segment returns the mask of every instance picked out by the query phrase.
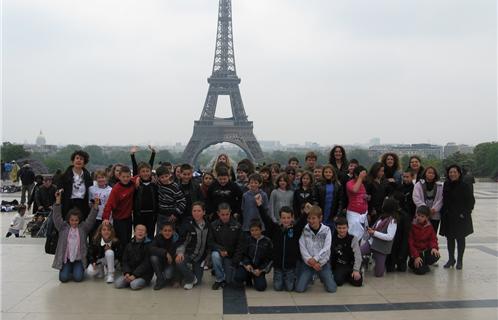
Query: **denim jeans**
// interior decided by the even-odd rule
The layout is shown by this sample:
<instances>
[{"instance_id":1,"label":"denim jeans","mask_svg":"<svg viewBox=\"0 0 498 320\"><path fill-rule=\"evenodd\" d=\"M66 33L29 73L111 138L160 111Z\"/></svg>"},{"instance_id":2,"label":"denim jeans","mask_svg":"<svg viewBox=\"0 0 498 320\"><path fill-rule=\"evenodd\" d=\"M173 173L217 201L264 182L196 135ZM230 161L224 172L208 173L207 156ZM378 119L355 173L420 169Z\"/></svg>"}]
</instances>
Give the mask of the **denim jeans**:
<instances>
[{"instance_id":1,"label":"denim jeans","mask_svg":"<svg viewBox=\"0 0 498 320\"><path fill-rule=\"evenodd\" d=\"M201 266L202 261L195 262L190 259L190 257L186 256L182 263L176 265L178 270L182 275L184 279L185 283L191 283L194 281L194 277L197 278L197 284L201 284L204 270Z\"/></svg>"},{"instance_id":2,"label":"denim jeans","mask_svg":"<svg viewBox=\"0 0 498 320\"><path fill-rule=\"evenodd\" d=\"M64 263L62 268L59 273L59 280L64 283L73 280L76 282L80 282L83 280L84 276L84 269L83 264L81 260L77 260L77 261Z\"/></svg>"},{"instance_id":3,"label":"denim jeans","mask_svg":"<svg viewBox=\"0 0 498 320\"><path fill-rule=\"evenodd\" d=\"M333 293L337 291L337 286L334 280L332 272L329 261L325 265L324 264L319 272L315 270L306 264L303 264L301 268L301 272L298 277L296 284L295 291L298 292L304 292L307 288L311 281L314 274L317 273L320 279L323 283L327 292Z\"/></svg>"},{"instance_id":4,"label":"denim jeans","mask_svg":"<svg viewBox=\"0 0 498 320\"><path fill-rule=\"evenodd\" d=\"M232 263L232 259L228 257L222 257L218 251L212 251L211 255L213 268L215 274L216 282L226 281L227 283L231 283L233 280L234 268Z\"/></svg>"},{"instance_id":5,"label":"denim jeans","mask_svg":"<svg viewBox=\"0 0 498 320\"><path fill-rule=\"evenodd\" d=\"M119 278L114 281L115 288L119 289L129 287L133 290L139 290L147 286L149 284L142 278L137 278L134 280L130 282L125 281L125 280L124 276L120 276Z\"/></svg>"},{"instance_id":6,"label":"denim jeans","mask_svg":"<svg viewBox=\"0 0 498 320\"><path fill-rule=\"evenodd\" d=\"M151 256L150 259L151 265L157 278L156 282L164 282L164 281L173 279L174 275L175 268L173 264L168 264L165 258L166 257Z\"/></svg>"},{"instance_id":7,"label":"denim jeans","mask_svg":"<svg viewBox=\"0 0 498 320\"><path fill-rule=\"evenodd\" d=\"M273 277L273 287L275 291L281 291L285 288L286 291L293 291L296 279L296 274L294 269L289 270L277 269L275 267Z\"/></svg>"}]
</instances>

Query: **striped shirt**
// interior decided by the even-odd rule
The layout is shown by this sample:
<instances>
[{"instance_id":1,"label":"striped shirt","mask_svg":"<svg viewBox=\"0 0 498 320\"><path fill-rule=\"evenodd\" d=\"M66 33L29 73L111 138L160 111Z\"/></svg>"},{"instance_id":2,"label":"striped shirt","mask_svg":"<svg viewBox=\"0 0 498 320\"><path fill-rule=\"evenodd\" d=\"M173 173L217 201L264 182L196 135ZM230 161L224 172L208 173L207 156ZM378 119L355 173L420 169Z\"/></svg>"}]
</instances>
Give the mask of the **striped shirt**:
<instances>
[{"instance_id":1,"label":"striped shirt","mask_svg":"<svg viewBox=\"0 0 498 320\"><path fill-rule=\"evenodd\" d=\"M176 216L184 215L183 214L186 207L186 199L184 194L179 187L177 183L173 182L170 184L164 185L158 182L158 199L159 213L165 215L169 215L173 214Z\"/></svg>"}]
</instances>

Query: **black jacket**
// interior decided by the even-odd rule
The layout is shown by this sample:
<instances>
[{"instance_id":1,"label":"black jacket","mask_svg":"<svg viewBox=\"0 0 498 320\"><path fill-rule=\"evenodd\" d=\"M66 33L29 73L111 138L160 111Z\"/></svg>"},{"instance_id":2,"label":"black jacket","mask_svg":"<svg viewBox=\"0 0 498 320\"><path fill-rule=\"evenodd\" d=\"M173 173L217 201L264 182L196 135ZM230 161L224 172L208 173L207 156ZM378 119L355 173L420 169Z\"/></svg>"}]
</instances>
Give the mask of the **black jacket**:
<instances>
[{"instance_id":1,"label":"black jacket","mask_svg":"<svg viewBox=\"0 0 498 320\"><path fill-rule=\"evenodd\" d=\"M235 182L229 181L227 185L221 186L218 181L214 181L212 185L209 187L207 197L207 214L216 214L219 203L225 202L229 204L231 208L232 213L241 213L242 192Z\"/></svg>"},{"instance_id":2,"label":"black jacket","mask_svg":"<svg viewBox=\"0 0 498 320\"><path fill-rule=\"evenodd\" d=\"M387 195L387 181L382 179L380 183L375 181L371 181L367 182L366 186L366 191L370 198L368 202L368 210L369 214L371 214L375 216L372 221L376 219L382 212L382 207L384 200Z\"/></svg>"},{"instance_id":3,"label":"black jacket","mask_svg":"<svg viewBox=\"0 0 498 320\"><path fill-rule=\"evenodd\" d=\"M37 210L39 206L43 206L43 211L48 211L50 206L51 208L55 202L55 198L56 188L53 184L48 188L42 185L36 190L35 195L35 202L38 207L37 207L33 209Z\"/></svg>"},{"instance_id":4,"label":"black jacket","mask_svg":"<svg viewBox=\"0 0 498 320\"><path fill-rule=\"evenodd\" d=\"M63 218L65 219L68 211L72 208L71 203L71 199L73 184L73 166L69 166L62 176L61 181L62 185L60 187L64 189L64 191L62 194L62 201L61 205ZM83 218L87 216L90 210L89 204L89 189L93 184L93 180L88 170L83 167L83 178L86 189L86 192L84 197L83 202L86 206L82 212Z\"/></svg>"},{"instance_id":5,"label":"black jacket","mask_svg":"<svg viewBox=\"0 0 498 320\"><path fill-rule=\"evenodd\" d=\"M133 217L139 217L142 213L142 208L146 207L153 211L145 214L157 214L158 210L157 186L157 185L151 182L145 185L142 181L136 189L135 188L134 198ZM145 200L144 193L148 193L151 195L150 199ZM152 201L149 203L142 203L145 201Z\"/></svg>"},{"instance_id":6,"label":"black jacket","mask_svg":"<svg viewBox=\"0 0 498 320\"><path fill-rule=\"evenodd\" d=\"M88 255L89 259L88 260L90 264L95 263L100 259L105 257L105 246L102 246L100 241L96 243L92 240L88 249ZM119 251L120 247L118 240L116 239L116 240L111 242L111 248L114 253L115 259L115 260L119 259L120 255Z\"/></svg>"},{"instance_id":7,"label":"black jacket","mask_svg":"<svg viewBox=\"0 0 498 320\"><path fill-rule=\"evenodd\" d=\"M123 274L129 273L137 278L142 278L148 282L152 279L153 275L153 270L150 264L150 241L146 238L141 242L137 242L134 237L126 246L123 253L122 264L122 270Z\"/></svg>"},{"instance_id":8,"label":"black jacket","mask_svg":"<svg viewBox=\"0 0 498 320\"><path fill-rule=\"evenodd\" d=\"M448 237L458 238L465 237L473 233L473 224L471 214L474 207L475 201L471 186L460 179L460 180L454 182L446 181L443 188L443 206L441 210L441 222L440 235Z\"/></svg>"},{"instance_id":9,"label":"black jacket","mask_svg":"<svg viewBox=\"0 0 498 320\"><path fill-rule=\"evenodd\" d=\"M178 239L179 241L178 235L174 234L171 239L165 239L161 234L157 234L153 240L150 246L150 255L165 258L168 252L172 258L175 258L177 249L179 244Z\"/></svg>"},{"instance_id":10,"label":"black jacket","mask_svg":"<svg viewBox=\"0 0 498 320\"><path fill-rule=\"evenodd\" d=\"M22 185L30 185L34 183L35 181L35 174L31 167L27 166L23 166L19 171L18 173L18 177L19 177L22 183Z\"/></svg>"},{"instance_id":11,"label":"black jacket","mask_svg":"<svg viewBox=\"0 0 498 320\"><path fill-rule=\"evenodd\" d=\"M323 223L328 224L342 211L343 190L342 186L337 180L334 184L334 191L332 204L331 211L329 217L329 222L324 221ZM318 206L323 210L325 210L326 187L326 183L320 183L315 186L315 201ZM324 218L325 216L325 212L323 212Z\"/></svg>"},{"instance_id":12,"label":"black jacket","mask_svg":"<svg viewBox=\"0 0 498 320\"><path fill-rule=\"evenodd\" d=\"M274 222L268 215L263 206L258 207L260 216L266 227L266 232L272 241L273 247L273 253L272 257L274 268L279 269L290 270L295 268L297 262L301 259L299 243L299 239L307 222L307 217L304 215L299 218L294 225L286 229L279 224Z\"/></svg>"},{"instance_id":13,"label":"black jacket","mask_svg":"<svg viewBox=\"0 0 498 320\"><path fill-rule=\"evenodd\" d=\"M293 208L295 217L300 217L305 204L308 203L312 204L316 203L315 194L315 190L314 188L310 188L306 190L305 190L301 187L294 192L293 204Z\"/></svg>"},{"instance_id":14,"label":"black jacket","mask_svg":"<svg viewBox=\"0 0 498 320\"><path fill-rule=\"evenodd\" d=\"M180 181L178 184L184 195L186 199L186 204L184 214L182 218L183 220L187 217L191 217L192 209L192 204L197 201L201 201L202 197L199 184L195 183L192 179L188 184L182 184Z\"/></svg>"},{"instance_id":15,"label":"black jacket","mask_svg":"<svg viewBox=\"0 0 498 320\"><path fill-rule=\"evenodd\" d=\"M232 218L231 218L229 222L225 224L218 219L211 223L210 227L211 229L209 233L208 244L209 249L213 251L227 251L228 257L233 259L233 264L238 265L241 259L241 252L243 243L244 235L242 231L242 226Z\"/></svg>"},{"instance_id":16,"label":"black jacket","mask_svg":"<svg viewBox=\"0 0 498 320\"><path fill-rule=\"evenodd\" d=\"M246 238L243 245L242 255L242 259L241 264L245 266L250 264L254 269L258 269L266 273L270 271L272 265L273 253L273 246L271 240L265 236L261 236L261 238L257 240L252 237Z\"/></svg>"},{"instance_id":17,"label":"black jacket","mask_svg":"<svg viewBox=\"0 0 498 320\"><path fill-rule=\"evenodd\" d=\"M190 220L183 224L180 233L180 245L177 252L182 252L186 256L190 257L194 261L198 262L203 260L206 256L207 252L207 244L209 237L209 224L206 220L204 227L201 229L197 223L193 220Z\"/></svg>"}]
</instances>

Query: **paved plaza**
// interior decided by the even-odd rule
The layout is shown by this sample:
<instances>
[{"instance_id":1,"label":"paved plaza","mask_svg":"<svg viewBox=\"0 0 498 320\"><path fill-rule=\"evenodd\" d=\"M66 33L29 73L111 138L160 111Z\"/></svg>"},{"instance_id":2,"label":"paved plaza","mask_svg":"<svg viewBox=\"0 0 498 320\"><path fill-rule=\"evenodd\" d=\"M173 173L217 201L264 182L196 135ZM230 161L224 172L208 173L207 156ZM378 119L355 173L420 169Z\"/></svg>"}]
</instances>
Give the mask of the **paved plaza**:
<instances>
[{"instance_id":1,"label":"paved plaza","mask_svg":"<svg viewBox=\"0 0 498 320\"><path fill-rule=\"evenodd\" d=\"M371 269L366 273L364 286L360 288L344 285L334 294L327 294L318 280L308 292L302 294L273 291L270 286L266 292L257 292L253 289L239 290L230 289L215 291L211 290L212 279L210 272L206 272L203 284L191 290L166 288L160 291L153 291L151 287L135 292L128 290L118 290L100 280L61 284L58 279L58 272L51 268L53 256L45 254L43 249L44 239L20 238L5 239L4 237L14 213L1 213L1 319L8 320L20 319L35 320L48 319L55 320L62 319L69 320L90 319L94 320L213 319L380 319L497 319L498 312L498 183L475 184L476 205L473 214L475 233L468 237L463 270L447 269L441 267L447 261L446 239L439 238L442 256L438 267L434 267L429 275L417 276L411 273L390 273L382 278L374 278ZM6 195L1 199L12 200L19 195Z\"/></svg>"}]
</instances>

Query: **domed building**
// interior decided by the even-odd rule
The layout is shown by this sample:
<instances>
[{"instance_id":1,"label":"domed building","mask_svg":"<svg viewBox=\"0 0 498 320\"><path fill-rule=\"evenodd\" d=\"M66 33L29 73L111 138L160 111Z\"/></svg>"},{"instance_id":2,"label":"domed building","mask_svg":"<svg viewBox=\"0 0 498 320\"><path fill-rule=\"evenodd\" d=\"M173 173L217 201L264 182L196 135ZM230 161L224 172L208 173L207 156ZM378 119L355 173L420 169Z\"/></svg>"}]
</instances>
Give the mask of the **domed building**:
<instances>
[{"instance_id":1,"label":"domed building","mask_svg":"<svg viewBox=\"0 0 498 320\"><path fill-rule=\"evenodd\" d=\"M39 147L45 146L46 144L46 140L44 136L43 135L42 131L40 129L40 133L36 140L36 145Z\"/></svg>"}]
</instances>

